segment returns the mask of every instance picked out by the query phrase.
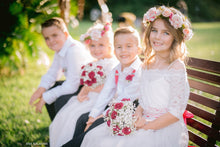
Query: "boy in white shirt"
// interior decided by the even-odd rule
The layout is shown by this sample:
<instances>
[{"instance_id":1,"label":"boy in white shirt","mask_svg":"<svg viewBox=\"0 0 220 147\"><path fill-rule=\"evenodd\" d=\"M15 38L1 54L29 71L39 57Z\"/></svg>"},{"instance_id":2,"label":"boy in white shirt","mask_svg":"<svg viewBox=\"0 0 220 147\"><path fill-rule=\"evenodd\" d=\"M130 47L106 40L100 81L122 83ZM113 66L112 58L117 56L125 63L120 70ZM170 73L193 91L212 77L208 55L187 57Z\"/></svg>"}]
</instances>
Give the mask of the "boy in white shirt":
<instances>
[{"instance_id":1,"label":"boy in white shirt","mask_svg":"<svg viewBox=\"0 0 220 147\"><path fill-rule=\"evenodd\" d=\"M109 102L114 99L118 101L122 100L124 98L128 98L135 103L138 98L140 97L140 93L139 89L142 63L138 56L140 53L141 49L139 33L134 28L130 27L124 27L117 29L114 35L114 48L115 54L117 58L120 62L111 72L107 78L103 88L99 95L96 103L93 107L90 113L86 113L82 115L78 120L76 126L74 135L72 140L65 144L64 147L72 146L76 147L80 147L82 141L87 132L104 122L103 117L103 112L105 115L105 109Z\"/></svg>"},{"instance_id":2,"label":"boy in white shirt","mask_svg":"<svg viewBox=\"0 0 220 147\"><path fill-rule=\"evenodd\" d=\"M41 78L41 82L38 88L31 97L29 104L32 105L34 104L32 103L38 99L40 100L35 104L36 108L36 112L42 112L42 108L44 104L46 104L47 110L52 121L56 114L59 110L69 99L72 95L77 94L80 84L80 70L81 66L87 63L92 60L92 58L88 51L80 42L73 39L70 35L64 22L61 18L54 17L46 21L41 25L42 29L42 34L49 48L55 52L53 63L47 73ZM55 83L60 74L58 74L62 71L66 78L64 82L59 82Z\"/></svg>"}]
</instances>

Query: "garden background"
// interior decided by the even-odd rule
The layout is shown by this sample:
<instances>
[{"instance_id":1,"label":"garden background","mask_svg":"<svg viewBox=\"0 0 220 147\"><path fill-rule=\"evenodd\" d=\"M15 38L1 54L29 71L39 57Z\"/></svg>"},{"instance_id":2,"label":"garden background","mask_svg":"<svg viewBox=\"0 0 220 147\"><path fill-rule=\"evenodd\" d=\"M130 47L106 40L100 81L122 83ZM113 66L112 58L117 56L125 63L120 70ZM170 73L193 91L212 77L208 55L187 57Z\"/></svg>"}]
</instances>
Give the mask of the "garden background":
<instances>
[{"instance_id":1,"label":"garden background","mask_svg":"<svg viewBox=\"0 0 220 147\"><path fill-rule=\"evenodd\" d=\"M40 78L48 69L53 57L53 52L48 49L40 33L40 24L47 19L53 16L61 16L62 14L57 0L8 0L0 3L0 15L2 20L0 30L0 146L6 147L11 146L47 146L49 141L48 128L50 121L45 108L43 110L42 114L37 114L32 107L28 105L29 100L32 94L36 89L40 82ZM217 61L220 62L220 8L219 10L220 2L217 0L185 0L188 7L188 16L192 22L194 33L193 37L187 44L189 51L189 56ZM75 39L79 40L80 35L85 32L93 23L90 19L90 13L92 9L100 9L96 0L71 0L69 15L70 20L68 26L70 33ZM131 12L141 19L146 10L153 6L162 4L177 7L178 0L119 0L108 0L107 4L113 16L113 28L116 29L117 25L116 20L120 13L125 12ZM83 17L79 13L82 9L79 4L85 2Z\"/></svg>"}]
</instances>

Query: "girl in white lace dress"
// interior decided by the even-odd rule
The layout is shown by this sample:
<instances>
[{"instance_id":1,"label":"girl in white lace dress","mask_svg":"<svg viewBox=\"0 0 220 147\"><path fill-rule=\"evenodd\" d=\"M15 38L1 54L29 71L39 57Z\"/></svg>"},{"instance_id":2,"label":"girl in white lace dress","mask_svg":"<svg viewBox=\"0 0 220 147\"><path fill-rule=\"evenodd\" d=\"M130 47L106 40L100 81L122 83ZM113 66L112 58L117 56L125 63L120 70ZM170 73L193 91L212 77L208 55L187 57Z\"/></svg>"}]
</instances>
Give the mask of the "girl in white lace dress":
<instances>
[{"instance_id":1,"label":"girl in white lace dress","mask_svg":"<svg viewBox=\"0 0 220 147\"><path fill-rule=\"evenodd\" d=\"M102 84L96 87L97 88L92 88L88 86L83 86L78 96L73 96L63 108L59 112L51 124L49 128L50 146L55 147L59 147L67 142L72 139L74 132L76 123L78 118L84 113L89 112L96 100L103 86L103 82ZM113 54L113 34L110 22L105 24L106 25L100 24L96 24L88 30L88 32L80 37L85 43L89 49L92 56L97 60L91 63L102 67L106 76L118 63L117 59Z\"/></svg>"},{"instance_id":2,"label":"girl in white lace dress","mask_svg":"<svg viewBox=\"0 0 220 147\"><path fill-rule=\"evenodd\" d=\"M185 40L189 40L192 36L192 32L190 28L190 23L178 10L169 7L161 6L162 7L149 9L145 15L143 21L146 25L146 30L144 39L145 49L145 60L142 72L141 81L141 96L139 99L139 105L135 113L137 120L135 124L137 130L129 136L112 136L106 123L88 132L83 141L82 147L132 147L136 146L141 147L183 147L188 146L188 135L186 126L183 120L183 113L186 107L189 95L189 85L188 83L186 69L183 61L186 55L186 51Z\"/></svg>"}]
</instances>

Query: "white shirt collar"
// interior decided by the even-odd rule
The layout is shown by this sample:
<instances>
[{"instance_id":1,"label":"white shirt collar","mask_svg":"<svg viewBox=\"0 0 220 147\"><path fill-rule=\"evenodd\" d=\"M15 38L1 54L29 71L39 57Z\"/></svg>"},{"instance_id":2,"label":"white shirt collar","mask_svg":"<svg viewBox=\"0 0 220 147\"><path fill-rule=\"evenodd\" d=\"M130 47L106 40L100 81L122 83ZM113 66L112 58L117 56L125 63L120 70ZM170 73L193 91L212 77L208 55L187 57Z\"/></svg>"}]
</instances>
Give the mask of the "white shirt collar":
<instances>
[{"instance_id":1,"label":"white shirt collar","mask_svg":"<svg viewBox=\"0 0 220 147\"><path fill-rule=\"evenodd\" d=\"M73 45L73 40L71 36L69 35L63 46L59 52L58 53L59 56L64 57L67 51L67 50L72 43Z\"/></svg>"}]
</instances>

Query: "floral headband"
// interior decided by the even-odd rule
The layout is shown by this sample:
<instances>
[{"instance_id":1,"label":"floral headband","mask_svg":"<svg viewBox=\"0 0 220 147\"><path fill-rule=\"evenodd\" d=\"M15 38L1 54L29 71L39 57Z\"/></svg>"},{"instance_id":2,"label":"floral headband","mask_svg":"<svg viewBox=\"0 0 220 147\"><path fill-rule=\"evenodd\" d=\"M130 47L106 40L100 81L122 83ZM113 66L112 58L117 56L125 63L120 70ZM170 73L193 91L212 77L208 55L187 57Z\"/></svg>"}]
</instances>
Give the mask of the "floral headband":
<instances>
[{"instance_id":1,"label":"floral headband","mask_svg":"<svg viewBox=\"0 0 220 147\"><path fill-rule=\"evenodd\" d=\"M110 31L111 25L110 23L106 23L104 26L103 30L95 29L91 30L88 34L88 32L80 36L80 39L81 41L87 43L85 44L89 44L91 41L92 40L96 40L96 41L102 37L109 29Z\"/></svg>"},{"instance_id":2,"label":"floral headband","mask_svg":"<svg viewBox=\"0 0 220 147\"><path fill-rule=\"evenodd\" d=\"M192 29L191 30L190 25L188 19L184 16L180 16L182 15L177 13L175 14L168 8L164 6L162 6L157 9L158 8L154 7L150 9L144 14L143 21L144 25L146 26L150 23L154 21L156 19L160 17L161 18L168 18L171 25L176 29L181 29L182 32L185 40L190 40L192 38L193 34Z\"/></svg>"}]
</instances>

